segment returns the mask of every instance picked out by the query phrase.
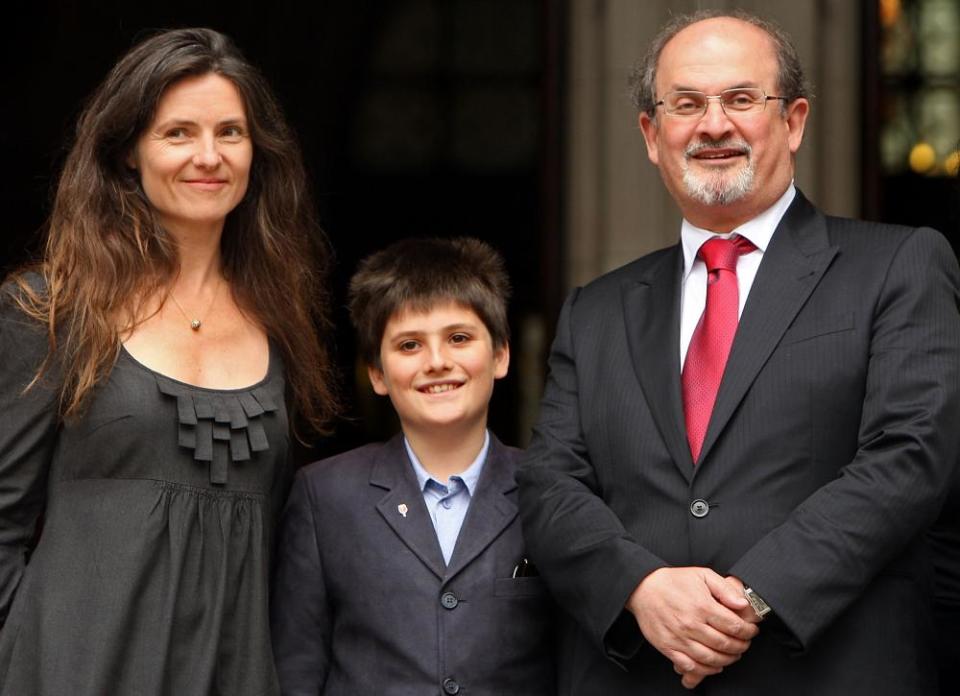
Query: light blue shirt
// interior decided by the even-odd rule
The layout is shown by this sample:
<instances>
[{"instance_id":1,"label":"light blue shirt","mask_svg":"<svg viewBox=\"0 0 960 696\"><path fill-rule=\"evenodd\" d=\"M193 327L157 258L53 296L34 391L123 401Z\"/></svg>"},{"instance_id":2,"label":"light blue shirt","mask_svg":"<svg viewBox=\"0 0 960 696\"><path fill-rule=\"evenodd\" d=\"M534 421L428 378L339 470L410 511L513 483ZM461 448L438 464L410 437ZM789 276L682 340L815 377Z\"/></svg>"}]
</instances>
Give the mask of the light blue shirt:
<instances>
[{"instance_id":1,"label":"light blue shirt","mask_svg":"<svg viewBox=\"0 0 960 696\"><path fill-rule=\"evenodd\" d=\"M442 483L433 478L423 467L406 438L404 444L419 484L436 533L445 563L449 564L460 530L481 474L489 448L490 436L487 430L481 451L467 469Z\"/></svg>"}]
</instances>

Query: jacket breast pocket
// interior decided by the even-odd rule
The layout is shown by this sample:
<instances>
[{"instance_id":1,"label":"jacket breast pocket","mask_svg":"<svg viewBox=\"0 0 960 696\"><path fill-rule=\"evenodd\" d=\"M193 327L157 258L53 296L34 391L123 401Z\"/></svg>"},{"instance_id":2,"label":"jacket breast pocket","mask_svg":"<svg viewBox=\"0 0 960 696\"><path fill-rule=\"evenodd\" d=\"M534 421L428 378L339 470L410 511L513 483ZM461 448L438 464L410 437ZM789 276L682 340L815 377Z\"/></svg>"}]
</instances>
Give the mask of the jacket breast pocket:
<instances>
[{"instance_id":1,"label":"jacket breast pocket","mask_svg":"<svg viewBox=\"0 0 960 696\"><path fill-rule=\"evenodd\" d=\"M539 598L545 596L546 592L546 587L541 577L532 577L504 578L496 578L494 588L494 596L504 598L522 598L526 597Z\"/></svg>"},{"instance_id":2,"label":"jacket breast pocket","mask_svg":"<svg viewBox=\"0 0 960 696\"><path fill-rule=\"evenodd\" d=\"M783 337L781 346L790 345L848 331L852 331L856 325L854 312L846 312L834 314L814 316L802 319L790 327Z\"/></svg>"}]
</instances>

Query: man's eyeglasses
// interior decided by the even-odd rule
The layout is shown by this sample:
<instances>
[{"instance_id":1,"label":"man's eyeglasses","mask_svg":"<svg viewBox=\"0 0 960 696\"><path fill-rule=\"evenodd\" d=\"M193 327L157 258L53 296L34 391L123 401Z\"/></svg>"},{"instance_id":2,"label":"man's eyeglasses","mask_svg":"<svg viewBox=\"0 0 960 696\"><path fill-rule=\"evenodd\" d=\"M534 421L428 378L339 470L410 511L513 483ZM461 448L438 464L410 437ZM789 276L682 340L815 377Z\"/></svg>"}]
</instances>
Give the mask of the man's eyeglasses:
<instances>
[{"instance_id":1,"label":"man's eyeglasses","mask_svg":"<svg viewBox=\"0 0 960 696\"><path fill-rule=\"evenodd\" d=\"M764 111L767 101L774 100L790 101L787 97L777 96L767 96L761 88L733 88L723 91L717 95L707 95L698 91L676 91L668 93L653 106L663 106L666 113L672 116L698 118L705 114L710 100L717 99L727 116L731 116Z\"/></svg>"}]
</instances>

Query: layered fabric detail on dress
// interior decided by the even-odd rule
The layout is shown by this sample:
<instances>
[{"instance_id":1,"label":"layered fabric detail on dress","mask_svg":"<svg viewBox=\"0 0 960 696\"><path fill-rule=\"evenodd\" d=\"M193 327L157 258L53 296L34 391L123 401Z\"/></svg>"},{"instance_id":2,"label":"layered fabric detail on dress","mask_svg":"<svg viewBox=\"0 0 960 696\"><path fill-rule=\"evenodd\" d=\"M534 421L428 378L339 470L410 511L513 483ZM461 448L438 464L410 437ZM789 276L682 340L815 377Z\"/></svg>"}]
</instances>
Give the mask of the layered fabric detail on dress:
<instances>
[{"instance_id":1,"label":"layered fabric detail on dress","mask_svg":"<svg viewBox=\"0 0 960 696\"><path fill-rule=\"evenodd\" d=\"M252 452L268 451L270 447L263 423L263 415L277 410L279 405L264 384L249 390L230 392L202 391L155 374L156 382L161 393L176 400L178 419L178 442L181 447L192 449L194 461L209 463L209 482L214 485L225 485L228 481L230 464L250 460Z\"/></svg>"}]
</instances>

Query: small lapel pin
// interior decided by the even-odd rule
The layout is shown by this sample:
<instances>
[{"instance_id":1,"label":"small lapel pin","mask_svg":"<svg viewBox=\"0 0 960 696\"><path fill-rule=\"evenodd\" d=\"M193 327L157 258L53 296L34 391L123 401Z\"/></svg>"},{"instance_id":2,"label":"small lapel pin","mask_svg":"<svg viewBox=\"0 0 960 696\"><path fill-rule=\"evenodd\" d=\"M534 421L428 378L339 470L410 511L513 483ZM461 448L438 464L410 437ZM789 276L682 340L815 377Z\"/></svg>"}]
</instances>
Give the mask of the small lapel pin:
<instances>
[{"instance_id":1,"label":"small lapel pin","mask_svg":"<svg viewBox=\"0 0 960 696\"><path fill-rule=\"evenodd\" d=\"M407 516L408 510L408 506L404 503L402 503L398 505L397 509L400 514L405 518Z\"/></svg>"}]
</instances>

